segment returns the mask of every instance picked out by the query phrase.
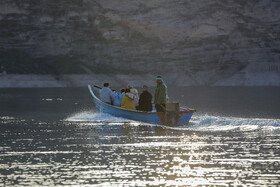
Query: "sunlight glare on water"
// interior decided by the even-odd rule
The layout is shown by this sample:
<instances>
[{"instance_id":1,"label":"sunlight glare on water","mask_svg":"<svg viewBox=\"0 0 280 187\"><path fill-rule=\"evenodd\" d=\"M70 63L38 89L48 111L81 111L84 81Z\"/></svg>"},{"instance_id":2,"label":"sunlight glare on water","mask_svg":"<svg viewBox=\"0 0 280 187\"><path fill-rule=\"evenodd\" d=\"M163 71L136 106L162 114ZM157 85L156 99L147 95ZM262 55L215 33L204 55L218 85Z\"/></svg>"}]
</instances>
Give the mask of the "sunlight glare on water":
<instances>
[{"instance_id":1,"label":"sunlight glare on water","mask_svg":"<svg viewBox=\"0 0 280 187\"><path fill-rule=\"evenodd\" d=\"M126 185L130 186L163 185L188 185L193 186L210 185L273 185L278 184L280 177L279 167L280 161L280 155L279 120L232 118L208 116L195 117L190 124L183 127L167 127L160 125L146 124L115 117L105 114L99 114L88 112L82 112L73 115L64 120L57 122L48 122L32 120L22 120L7 116L1 117L2 140L0 160L1 170L1 183L7 186L21 185L40 185L84 186L97 184L105 186ZM263 131L264 126L276 128L271 131ZM249 127L242 128L246 123Z\"/></svg>"}]
</instances>

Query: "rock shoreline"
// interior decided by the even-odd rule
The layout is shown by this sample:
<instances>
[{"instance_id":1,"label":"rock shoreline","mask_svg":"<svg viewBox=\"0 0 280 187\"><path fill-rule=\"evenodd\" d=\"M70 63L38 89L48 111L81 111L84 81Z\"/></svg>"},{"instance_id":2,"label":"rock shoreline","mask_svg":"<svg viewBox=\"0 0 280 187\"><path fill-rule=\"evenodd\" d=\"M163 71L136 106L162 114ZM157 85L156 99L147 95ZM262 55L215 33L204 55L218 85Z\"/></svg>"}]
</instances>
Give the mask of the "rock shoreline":
<instances>
[{"instance_id":1,"label":"rock shoreline","mask_svg":"<svg viewBox=\"0 0 280 187\"><path fill-rule=\"evenodd\" d=\"M143 85L151 86L155 86L155 74L128 75L120 74L115 75L93 74L68 74L58 76L50 75L22 74L8 74L6 75L0 75L0 88L29 88L64 87L84 87L90 84L96 84L102 86L104 82L109 82L112 86L117 87L123 87L129 84L134 86L139 87ZM162 75L168 86L178 86L182 87L193 86L280 86L280 75L277 73L264 73L262 74L237 74L227 79L223 80L219 80L214 82L210 84L197 79L196 80L191 77L187 75L175 74L170 74Z\"/></svg>"},{"instance_id":2,"label":"rock shoreline","mask_svg":"<svg viewBox=\"0 0 280 187\"><path fill-rule=\"evenodd\" d=\"M144 84L150 86L155 85L154 76L150 75L136 76L130 75L111 75L113 76L106 75L90 74L92 75L84 74L80 74L62 75L58 76L50 75L43 75L27 74L23 75L13 74L7 75L0 75L0 88L34 88L39 87L37 88L44 87L83 87L91 84L103 85L104 82L108 82L112 85L117 87L121 87L130 84L134 86L140 86Z\"/></svg>"}]
</instances>

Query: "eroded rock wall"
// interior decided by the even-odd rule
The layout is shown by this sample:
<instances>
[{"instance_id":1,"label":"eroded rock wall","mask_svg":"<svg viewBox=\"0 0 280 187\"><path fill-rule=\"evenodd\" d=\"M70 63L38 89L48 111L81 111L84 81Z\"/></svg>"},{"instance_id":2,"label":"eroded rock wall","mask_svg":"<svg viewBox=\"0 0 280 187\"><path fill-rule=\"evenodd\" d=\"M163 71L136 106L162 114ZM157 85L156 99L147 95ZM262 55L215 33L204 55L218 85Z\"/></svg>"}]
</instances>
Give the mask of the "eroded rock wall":
<instances>
[{"instance_id":1,"label":"eroded rock wall","mask_svg":"<svg viewBox=\"0 0 280 187\"><path fill-rule=\"evenodd\" d=\"M258 80L262 77L272 78L277 82L272 83L280 86L280 2L272 0L249 0L245 1L237 0L198 0L194 1L190 0L96 0L6 0L0 2L0 46L1 68L10 73L24 73L53 74L57 76L67 73L136 74L161 74L170 77L176 84L195 85L241 85L258 84ZM266 81L262 81L261 85L265 85ZM263 76L267 74L272 75L271 77ZM267 84L271 86L271 79Z\"/></svg>"}]
</instances>

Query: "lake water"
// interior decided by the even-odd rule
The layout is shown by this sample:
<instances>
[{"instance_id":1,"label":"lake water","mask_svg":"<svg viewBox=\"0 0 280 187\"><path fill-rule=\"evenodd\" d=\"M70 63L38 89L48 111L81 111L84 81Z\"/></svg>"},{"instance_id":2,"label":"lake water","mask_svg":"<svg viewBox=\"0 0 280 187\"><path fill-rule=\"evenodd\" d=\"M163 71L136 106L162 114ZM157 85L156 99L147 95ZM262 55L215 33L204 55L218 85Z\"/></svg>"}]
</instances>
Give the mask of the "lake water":
<instances>
[{"instance_id":1,"label":"lake water","mask_svg":"<svg viewBox=\"0 0 280 187\"><path fill-rule=\"evenodd\" d=\"M4 89L0 89L0 137L1 141L0 150L0 186L145 186L266 186L277 186L280 182L280 88L276 87L190 87L186 88L169 88L169 97L173 100L179 101L183 106L197 109L189 124L175 128L139 122L97 113L87 88Z\"/></svg>"}]
</instances>

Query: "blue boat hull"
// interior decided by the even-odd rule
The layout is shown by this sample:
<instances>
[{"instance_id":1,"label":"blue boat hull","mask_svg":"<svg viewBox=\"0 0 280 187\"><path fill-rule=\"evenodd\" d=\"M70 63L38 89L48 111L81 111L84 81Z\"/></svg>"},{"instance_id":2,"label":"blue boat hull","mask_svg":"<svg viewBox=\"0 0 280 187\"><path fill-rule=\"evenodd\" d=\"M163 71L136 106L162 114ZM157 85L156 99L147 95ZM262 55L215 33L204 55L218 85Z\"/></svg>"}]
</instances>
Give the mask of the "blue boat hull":
<instances>
[{"instance_id":1,"label":"blue boat hull","mask_svg":"<svg viewBox=\"0 0 280 187\"><path fill-rule=\"evenodd\" d=\"M90 92L93 97L93 99L97 109L100 113L106 113L115 116L129 119L139 121L156 124L160 124L165 125L165 114L162 112L146 112L134 110L129 110L119 107L115 106L102 102L99 98L99 88L93 87L89 85L88 87ZM179 112L177 124L181 125L184 124L188 123L191 118L193 114L194 110L185 109Z\"/></svg>"}]
</instances>

